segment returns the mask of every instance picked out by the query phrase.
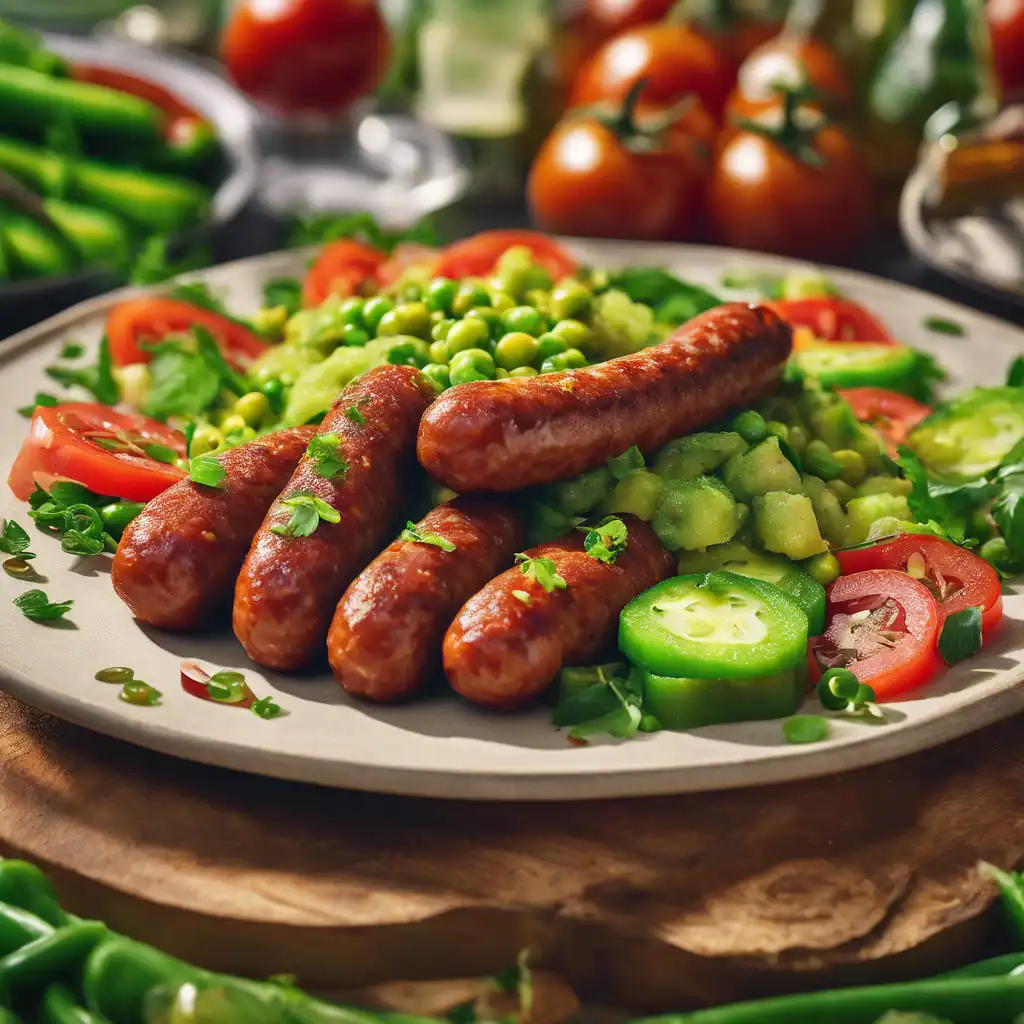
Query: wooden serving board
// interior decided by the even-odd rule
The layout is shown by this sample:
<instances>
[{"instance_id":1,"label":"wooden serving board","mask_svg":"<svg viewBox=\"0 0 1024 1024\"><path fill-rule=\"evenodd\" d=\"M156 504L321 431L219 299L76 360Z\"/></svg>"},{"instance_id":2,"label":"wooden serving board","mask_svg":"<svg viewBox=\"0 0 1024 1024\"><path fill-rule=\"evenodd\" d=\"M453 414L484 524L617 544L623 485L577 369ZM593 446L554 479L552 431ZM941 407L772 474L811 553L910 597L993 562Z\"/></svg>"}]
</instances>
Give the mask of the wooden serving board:
<instances>
[{"instance_id":1,"label":"wooden serving board","mask_svg":"<svg viewBox=\"0 0 1024 1024\"><path fill-rule=\"evenodd\" d=\"M1010 867L1024 857L1024 816L1020 812L1024 759L1018 722L1004 722L933 751L846 775L758 789L667 798L554 805L488 804L418 800L322 789L209 768L148 752L65 724L0 694L0 846L49 869L67 906L206 966L254 975L293 971L308 988L339 990L391 980L465 977L492 973L529 946L587 997L638 1011L674 1009L769 991L939 970L987 952L997 926L993 890L976 875L979 858Z\"/></svg>"}]
</instances>

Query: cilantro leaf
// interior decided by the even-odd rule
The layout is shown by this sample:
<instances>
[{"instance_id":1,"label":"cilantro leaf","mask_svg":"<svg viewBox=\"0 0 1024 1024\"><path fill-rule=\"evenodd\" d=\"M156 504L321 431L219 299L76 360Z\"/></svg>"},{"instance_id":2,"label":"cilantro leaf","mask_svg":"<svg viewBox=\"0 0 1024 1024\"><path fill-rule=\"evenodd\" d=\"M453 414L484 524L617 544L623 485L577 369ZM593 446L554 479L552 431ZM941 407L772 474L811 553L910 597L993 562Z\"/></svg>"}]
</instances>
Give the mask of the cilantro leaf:
<instances>
[{"instance_id":1,"label":"cilantro leaf","mask_svg":"<svg viewBox=\"0 0 1024 1024\"><path fill-rule=\"evenodd\" d=\"M622 520L614 516L608 516L593 528L583 527L576 528L587 531L584 543L584 549L587 555L601 562L612 564L620 553L626 550L628 542L628 531Z\"/></svg>"},{"instance_id":2,"label":"cilantro leaf","mask_svg":"<svg viewBox=\"0 0 1024 1024\"><path fill-rule=\"evenodd\" d=\"M646 463L644 457L637 446L633 445L620 455L607 460L607 468L615 480L621 480L634 471L645 467Z\"/></svg>"},{"instance_id":3,"label":"cilantro leaf","mask_svg":"<svg viewBox=\"0 0 1024 1024\"><path fill-rule=\"evenodd\" d=\"M581 722L568 734L573 742L585 742L587 737L604 733L608 733L614 737L622 739L629 739L636 734L643 716L641 711L642 695L629 679L613 677L594 685L606 687L617 704L606 711ZM592 700L596 703L596 696Z\"/></svg>"},{"instance_id":4,"label":"cilantro leaf","mask_svg":"<svg viewBox=\"0 0 1024 1024\"><path fill-rule=\"evenodd\" d=\"M120 390L112 375L112 363L110 355L108 339L104 336L98 347L97 362L94 366L75 368L56 366L47 367L44 372L52 379L66 388L79 386L91 392L98 402L107 405L115 405L120 397Z\"/></svg>"},{"instance_id":5,"label":"cilantro leaf","mask_svg":"<svg viewBox=\"0 0 1024 1024\"><path fill-rule=\"evenodd\" d=\"M42 590L35 589L27 591L14 600L14 604L20 609L27 618L39 622L53 621L63 618L74 604L72 600L54 603L50 602L46 594Z\"/></svg>"},{"instance_id":6,"label":"cilantro leaf","mask_svg":"<svg viewBox=\"0 0 1024 1024\"><path fill-rule=\"evenodd\" d=\"M168 341L152 347L153 357L149 364L149 385L142 411L149 416L162 421L174 415L196 418L210 408L220 392L221 380L218 371L198 352L189 351L179 341Z\"/></svg>"},{"instance_id":7,"label":"cilantro leaf","mask_svg":"<svg viewBox=\"0 0 1024 1024\"><path fill-rule=\"evenodd\" d=\"M947 665L952 665L979 652L982 645L982 617L980 609L976 607L968 607L947 617L943 624L938 641L939 650Z\"/></svg>"},{"instance_id":8,"label":"cilantro leaf","mask_svg":"<svg viewBox=\"0 0 1024 1024\"><path fill-rule=\"evenodd\" d=\"M225 489L223 481L226 477L226 471L215 456L209 455L203 455L190 460L189 469L189 478L194 482L201 485L219 489Z\"/></svg>"},{"instance_id":9,"label":"cilantro leaf","mask_svg":"<svg viewBox=\"0 0 1024 1024\"><path fill-rule=\"evenodd\" d=\"M341 439L337 433L316 434L310 441L307 447L306 454L312 461L314 471L320 476L329 481L345 475L348 469L348 464L339 454Z\"/></svg>"},{"instance_id":10,"label":"cilantro leaf","mask_svg":"<svg viewBox=\"0 0 1024 1024\"><path fill-rule=\"evenodd\" d=\"M565 589L567 585L563 577L558 574L556 564L552 559L545 557L531 557L521 551L515 555L515 560L524 576L528 579L539 584L548 594L557 589Z\"/></svg>"},{"instance_id":11,"label":"cilantro leaf","mask_svg":"<svg viewBox=\"0 0 1024 1024\"><path fill-rule=\"evenodd\" d=\"M285 307L289 317L300 310L302 302L302 282L297 278L273 278L263 283L263 303L266 308Z\"/></svg>"},{"instance_id":12,"label":"cilantro leaf","mask_svg":"<svg viewBox=\"0 0 1024 1024\"><path fill-rule=\"evenodd\" d=\"M208 310L230 319L234 319L221 299L217 297L206 283L201 281L194 281L190 282L178 282L170 292L171 297L192 306Z\"/></svg>"},{"instance_id":13,"label":"cilantro leaf","mask_svg":"<svg viewBox=\"0 0 1024 1024\"><path fill-rule=\"evenodd\" d=\"M17 523L13 520L8 519L3 526L3 531L0 535L0 552L25 560L30 560L36 557L34 553L28 550L31 542L28 533Z\"/></svg>"},{"instance_id":14,"label":"cilantro leaf","mask_svg":"<svg viewBox=\"0 0 1024 1024\"><path fill-rule=\"evenodd\" d=\"M416 243L434 248L440 243L432 218L426 217L405 231L389 232L381 228L374 217L368 213L362 212L339 215L325 214L296 218L287 245L291 248L322 244L344 238L358 239L376 248L389 252L401 242Z\"/></svg>"},{"instance_id":15,"label":"cilantro leaf","mask_svg":"<svg viewBox=\"0 0 1024 1024\"><path fill-rule=\"evenodd\" d=\"M366 425L367 420L360 407L366 403L369 399L365 397L362 398L354 405L345 410L345 415L347 419L360 426Z\"/></svg>"},{"instance_id":16,"label":"cilantro leaf","mask_svg":"<svg viewBox=\"0 0 1024 1024\"><path fill-rule=\"evenodd\" d=\"M281 501L281 506L290 510L290 516L286 523L278 523L271 527L271 532L279 536L306 537L312 535L319 525L321 520L331 523L340 523L340 513L326 502L306 490L299 490Z\"/></svg>"},{"instance_id":17,"label":"cilantro leaf","mask_svg":"<svg viewBox=\"0 0 1024 1024\"><path fill-rule=\"evenodd\" d=\"M17 409L17 412L25 418L30 418L39 406L52 407L60 404L59 399L49 393L43 392L37 392L34 396L33 402Z\"/></svg>"},{"instance_id":18,"label":"cilantro leaf","mask_svg":"<svg viewBox=\"0 0 1024 1024\"><path fill-rule=\"evenodd\" d=\"M269 720L278 717L282 714L282 709L270 696L258 699L250 705L250 711L257 716L265 720Z\"/></svg>"},{"instance_id":19,"label":"cilantro leaf","mask_svg":"<svg viewBox=\"0 0 1024 1024\"><path fill-rule=\"evenodd\" d=\"M60 359L76 359L81 357L85 351L84 346L76 342L65 342L61 350L60 355Z\"/></svg>"},{"instance_id":20,"label":"cilantro leaf","mask_svg":"<svg viewBox=\"0 0 1024 1024\"><path fill-rule=\"evenodd\" d=\"M212 333L202 325L194 325L191 330L196 342L198 354L206 364L217 376L220 383L230 391L239 396L246 394L249 389L245 378L234 370L226 361Z\"/></svg>"},{"instance_id":21,"label":"cilantro leaf","mask_svg":"<svg viewBox=\"0 0 1024 1024\"><path fill-rule=\"evenodd\" d=\"M434 533L422 532L413 521L407 521L407 525L400 535L400 539L407 542L421 543L436 546L447 553L456 550L456 544Z\"/></svg>"},{"instance_id":22,"label":"cilantro leaf","mask_svg":"<svg viewBox=\"0 0 1024 1024\"><path fill-rule=\"evenodd\" d=\"M130 283L136 285L150 285L160 283L178 275L209 266L213 260L209 247L196 241L184 252L170 252L170 248L179 249L181 246L173 246L168 235L152 235L145 240L135 260L130 277Z\"/></svg>"},{"instance_id":23,"label":"cilantro leaf","mask_svg":"<svg viewBox=\"0 0 1024 1024\"><path fill-rule=\"evenodd\" d=\"M709 309L721 304L722 300L702 287L683 281L663 269L634 267L611 275L611 285L625 292L633 302L639 302L655 308L657 322L662 323L681 323Z\"/></svg>"}]
</instances>

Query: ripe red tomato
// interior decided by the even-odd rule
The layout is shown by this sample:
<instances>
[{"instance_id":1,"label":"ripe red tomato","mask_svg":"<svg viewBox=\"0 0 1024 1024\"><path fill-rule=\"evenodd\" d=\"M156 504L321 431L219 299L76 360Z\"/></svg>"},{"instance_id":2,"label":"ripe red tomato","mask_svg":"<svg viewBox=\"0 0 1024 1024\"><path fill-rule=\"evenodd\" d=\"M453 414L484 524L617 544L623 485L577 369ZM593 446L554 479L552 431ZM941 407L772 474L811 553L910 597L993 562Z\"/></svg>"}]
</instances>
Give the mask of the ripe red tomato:
<instances>
[{"instance_id":1,"label":"ripe red tomato","mask_svg":"<svg viewBox=\"0 0 1024 1024\"><path fill-rule=\"evenodd\" d=\"M864 387L838 391L840 396L850 405L857 419L874 427L886 443L887 449L891 455L895 455L899 446L905 444L910 431L931 413L931 408L903 394L880 388Z\"/></svg>"},{"instance_id":2,"label":"ripe red tomato","mask_svg":"<svg viewBox=\"0 0 1024 1024\"><path fill-rule=\"evenodd\" d=\"M703 37L713 44L725 60L730 72L731 81L735 81L741 66L753 51L777 36L782 26L780 22L773 21L738 18L728 21L723 30L718 30L709 24L703 23L698 24L698 30Z\"/></svg>"},{"instance_id":3,"label":"ripe red tomato","mask_svg":"<svg viewBox=\"0 0 1024 1024\"><path fill-rule=\"evenodd\" d=\"M435 275L456 280L465 277L483 277L491 273L501 256L510 248L524 247L530 250L535 261L545 269L554 282L575 273L577 264L571 255L557 242L541 232L525 230L495 230L483 232L454 243L443 250L434 269Z\"/></svg>"},{"instance_id":4,"label":"ripe red tomato","mask_svg":"<svg viewBox=\"0 0 1024 1024\"><path fill-rule=\"evenodd\" d=\"M151 361L153 353L141 347L141 343L155 343L173 335L187 334L193 326L202 326L213 336L226 360L237 368L243 369L266 351L268 346L247 326L210 310L192 305L184 301L157 296L143 296L122 302L111 311L106 327L113 364L120 366Z\"/></svg>"},{"instance_id":5,"label":"ripe red tomato","mask_svg":"<svg viewBox=\"0 0 1024 1024\"><path fill-rule=\"evenodd\" d=\"M335 114L349 106L353 101L375 89L383 77L389 53L388 31L374 0L245 0L236 7L221 37L221 54L231 77L243 92L282 113Z\"/></svg>"},{"instance_id":6,"label":"ripe red tomato","mask_svg":"<svg viewBox=\"0 0 1024 1024\"><path fill-rule=\"evenodd\" d=\"M993 64L1007 98L1018 98L1024 94L1024 0L988 0L986 11L990 32Z\"/></svg>"},{"instance_id":7,"label":"ripe red tomato","mask_svg":"<svg viewBox=\"0 0 1024 1024\"><path fill-rule=\"evenodd\" d=\"M646 104L668 105L694 92L705 108L716 120L720 120L724 103L730 87L730 74L728 66L714 46L694 29L685 25L660 22L631 29L615 37L601 47L582 67L573 85L570 106L587 105L601 101L623 101L640 79L648 79L641 98Z\"/></svg>"},{"instance_id":8,"label":"ripe red tomato","mask_svg":"<svg viewBox=\"0 0 1024 1024\"><path fill-rule=\"evenodd\" d=\"M999 576L990 564L975 554L948 541L930 535L904 534L893 539L867 547L835 552L843 574L852 574L874 569L891 569L906 572L924 584L933 595L941 622L951 615L969 607L981 608L983 633L987 633L1002 616L1001 586Z\"/></svg>"},{"instance_id":9,"label":"ripe red tomato","mask_svg":"<svg viewBox=\"0 0 1024 1024\"><path fill-rule=\"evenodd\" d=\"M845 666L863 683L870 685L881 700L925 684L935 675L941 665L936 647L940 620L935 601L925 586L905 573L889 569L874 569L840 577L829 587L827 607L828 621L825 635L811 639L808 659L815 679L828 667Z\"/></svg>"},{"instance_id":10,"label":"ripe red tomato","mask_svg":"<svg viewBox=\"0 0 1024 1024\"><path fill-rule=\"evenodd\" d=\"M766 303L794 327L806 327L820 340L847 342L855 341L895 343L895 339L884 325L869 311L851 300L832 296L823 296L814 298L778 300Z\"/></svg>"},{"instance_id":11,"label":"ripe red tomato","mask_svg":"<svg viewBox=\"0 0 1024 1024\"><path fill-rule=\"evenodd\" d=\"M370 281L375 286L377 282L376 273L387 257L383 252L361 242L349 239L340 239L326 245L321 249L307 273L303 283L303 304L308 307L318 306L331 295L348 296L360 293Z\"/></svg>"},{"instance_id":12,"label":"ripe red tomato","mask_svg":"<svg viewBox=\"0 0 1024 1024\"><path fill-rule=\"evenodd\" d=\"M733 247L771 252L825 262L840 261L848 256L871 228L873 204L872 189L866 166L849 138L837 126L796 127L788 104L759 117L759 122L776 134L774 139L758 132L740 130L725 142L717 154L709 191L709 216L715 241ZM813 150L820 162L814 166L803 157L801 143Z\"/></svg>"},{"instance_id":13,"label":"ripe red tomato","mask_svg":"<svg viewBox=\"0 0 1024 1024\"><path fill-rule=\"evenodd\" d=\"M707 156L714 143L717 126L698 103L661 132L653 130L665 121L665 111L609 111L609 116L566 120L557 126L539 150L531 169L526 192L533 219L543 228L558 233L591 237L620 237L644 240L693 240L701 227L709 166Z\"/></svg>"},{"instance_id":14,"label":"ripe red tomato","mask_svg":"<svg viewBox=\"0 0 1024 1024\"><path fill-rule=\"evenodd\" d=\"M181 432L141 415L122 413L96 403L66 403L52 407L38 407L33 414L30 431L10 472L8 484L17 498L27 500L37 484L46 490L58 479L75 481L96 493L139 502L148 501L187 475L182 467L151 457L146 450L148 443L170 448L183 460L186 453L185 437Z\"/></svg>"}]
</instances>

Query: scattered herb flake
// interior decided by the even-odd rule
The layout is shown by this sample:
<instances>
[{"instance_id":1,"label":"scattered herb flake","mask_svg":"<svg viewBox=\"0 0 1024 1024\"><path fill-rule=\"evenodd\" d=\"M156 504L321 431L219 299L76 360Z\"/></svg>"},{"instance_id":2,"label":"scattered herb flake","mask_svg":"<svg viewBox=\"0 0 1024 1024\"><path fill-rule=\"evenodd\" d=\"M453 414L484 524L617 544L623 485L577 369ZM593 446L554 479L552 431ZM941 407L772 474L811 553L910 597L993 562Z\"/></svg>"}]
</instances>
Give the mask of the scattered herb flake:
<instances>
[{"instance_id":1,"label":"scattered herb flake","mask_svg":"<svg viewBox=\"0 0 1024 1024\"><path fill-rule=\"evenodd\" d=\"M98 346L97 363L93 366L75 368L56 366L47 367L44 372L52 379L67 388L77 385L91 392L98 402L107 405L115 405L120 397L120 390L112 375L112 365L108 340L105 335Z\"/></svg>"},{"instance_id":2,"label":"scattered herb flake","mask_svg":"<svg viewBox=\"0 0 1024 1024\"><path fill-rule=\"evenodd\" d=\"M25 560L35 559L35 554L28 549L31 542L28 533L17 523L13 520L7 519L3 526L3 530L0 534L0 552Z\"/></svg>"},{"instance_id":3,"label":"scattered herb flake","mask_svg":"<svg viewBox=\"0 0 1024 1024\"><path fill-rule=\"evenodd\" d=\"M1014 871L1005 871L991 864L983 862L979 864L980 873L985 877L992 879L999 888L1004 907L1009 917L1012 930L1015 935L1018 946L1024 941L1024 874Z\"/></svg>"},{"instance_id":4,"label":"scattered herb flake","mask_svg":"<svg viewBox=\"0 0 1024 1024\"><path fill-rule=\"evenodd\" d=\"M73 604L72 600L52 603L43 591L35 589L26 592L14 600L14 604L21 610L26 617L34 621L46 622L62 619L69 611Z\"/></svg>"},{"instance_id":5,"label":"scattered herb flake","mask_svg":"<svg viewBox=\"0 0 1024 1024\"><path fill-rule=\"evenodd\" d=\"M413 521L407 521L407 527L401 532L400 539L407 542L420 543L436 546L447 553L453 551L457 548L454 543L434 533L422 532Z\"/></svg>"},{"instance_id":6,"label":"scattered herb flake","mask_svg":"<svg viewBox=\"0 0 1024 1024\"><path fill-rule=\"evenodd\" d=\"M565 589L567 585L563 577L558 574L556 564L552 559L545 557L531 557L521 551L515 555L515 560L524 576L540 585L546 592L551 593L556 589Z\"/></svg>"},{"instance_id":7,"label":"scattered herb flake","mask_svg":"<svg viewBox=\"0 0 1024 1024\"><path fill-rule=\"evenodd\" d=\"M269 720L278 717L282 714L282 708L269 696L255 700L250 707L251 712L262 719Z\"/></svg>"},{"instance_id":8,"label":"scattered herb flake","mask_svg":"<svg viewBox=\"0 0 1024 1024\"><path fill-rule=\"evenodd\" d=\"M131 668L123 666L112 666L98 671L94 677L97 681L112 684L122 684L134 679L134 673Z\"/></svg>"},{"instance_id":9,"label":"scattered herb flake","mask_svg":"<svg viewBox=\"0 0 1024 1024\"><path fill-rule=\"evenodd\" d=\"M73 359L80 358L85 352L84 346L76 342L66 342L63 346L60 353L60 358L65 359Z\"/></svg>"},{"instance_id":10,"label":"scattered herb flake","mask_svg":"<svg viewBox=\"0 0 1024 1024\"><path fill-rule=\"evenodd\" d=\"M1018 356L1013 361L1008 369L1006 381L1006 385L1010 387L1019 387L1024 386L1024 356Z\"/></svg>"},{"instance_id":11,"label":"scattered herb flake","mask_svg":"<svg viewBox=\"0 0 1024 1024\"><path fill-rule=\"evenodd\" d=\"M947 617L943 623L938 642L939 651L947 665L952 665L979 652L982 645L982 611L976 607L968 607Z\"/></svg>"},{"instance_id":12,"label":"scattered herb flake","mask_svg":"<svg viewBox=\"0 0 1024 1024\"><path fill-rule=\"evenodd\" d=\"M162 697L162 693L146 682L138 679L133 679L124 683L118 698L127 703L139 706L155 706L159 704Z\"/></svg>"},{"instance_id":13,"label":"scattered herb flake","mask_svg":"<svg viewBox=\"0 0 1024 1024\"><path fill-rule=\"evenodd\" d=\"M525 591L516 589L512 591L512 596L521 602L526 605L530 604L530 595Z\"/></svg>"},{"instance_id":14,"label":"scattered herb flake","mask_svg":"<svg viewBox=\"0 0 1024 1024\"><path fill-rule=\"evenodd\" d=\"M922 322L924 327L932 332L945 335L963 337L966 333L965 328L959 323L951 319L935 316L926 316Z\"/></svg>"},{"instance_id":15,"label":"scattered herb flake","mask_svg":"<svg viewBox=\"0 0 1024 1024\"><path fill-rule=\"evenodd\" d=\"M782 723L782 731L787 742L791 744L803 744L819 742L825 740L829 734L829 723L826 718L816 715L803 714L790 717Z\"/></svg>"},{"instance_id":16,"label":"scattered herb flake","mask_svg":"<svg viewBox=\"0 0 1024 1024\"><path fill-rule=\"evenodd\" d=\"M37 408L41 406L52 407L60 404L58 399L54 396L45 392L37 392L34 396L32 403L21 407L17 410L20 415L26 418L31 418Z\"/></svg>"},{"instance_id":17,"label":"scattered herb flake","mask_svg":"<svg viewBox=\"0 0 1024 1024\"><path fill-rule=\"evenodd\" d=\"M341 439L337 433L316 434L310 441L306 451L307 456L312 460L314 471L320 476L328 480L344 477L348 469L348 464L339 454Z\"/></svg>"},{"instance_id":18,"label":"scattered herb flake","mask_svg":"<svg viewBox=\"0 0 1024 1024\"><path fill-rule=\"evenodd\" d=\"M210 369L217 377L221 385L238 396L246 394L249 389L246 379L227 363L212 333L202 325L193 325L191 332L196 342L196 351Z\"/></svg>"},{"instance_id":19,"label":"scattered herb flake","mask_svg":"<svg viewBox=\"0 0 1024 1024\"><path fill-rule=\"evenodd\" d=\"M209 455L203 455L190 460L189 469L189 478L196 483L201 485L224 490L224 481L226 477L226 471L215 456Z\"/></svg>"},{"instance_id":20,"label":"scattered herb flake","mask_svg":"<svg viewBox=\"0 0 1024 1024\"><path fill-rule=\"evenodd\" d=\"M326 502L306 490L299 490L280 502L283 507L290 510L290 517L286 523L278 523L271 527L271 532L279 536L304 537L310 536L317 528L321 520L332 523L339 523L341 514Z\"/></svg>"},{"instance_id":21,"label":"scattered herb flake","mask_svg":"<svg viewBox=\"0 0 1024 1024\"><path fill-rule=\"evenodd\" d=\"M368 401L367 396L357 401L356 405L349 407L345 412L346 418L360 426L365 425L367 420L360 407Z\"/></svg>"},{"instance_id":22,"label":"scattered herb flake","mask_svg":"<svg viewBox=\"0 0 1024 1024\"><path fill-rule=\"evenodd\" d=\"M148 456L156 461L172 465L176 464L179 458L178 452L168 446L155 442L144 442L139 445Z\"/></svg>"},{"instance_id":23,"label":"scattered herb flake","mask_svg":"<svg viewBox=\"0 0 1024 1024\"><path fill-rule=\"evenodd\" d=\"M584 543L584 549L587 555L601 562L610 564L614 563L619 554L626 550L628 542L628 531L622 520L617 517L609 516L592 528L582 527L576 528L587 531Z\"/></svg>"}]
</instances>

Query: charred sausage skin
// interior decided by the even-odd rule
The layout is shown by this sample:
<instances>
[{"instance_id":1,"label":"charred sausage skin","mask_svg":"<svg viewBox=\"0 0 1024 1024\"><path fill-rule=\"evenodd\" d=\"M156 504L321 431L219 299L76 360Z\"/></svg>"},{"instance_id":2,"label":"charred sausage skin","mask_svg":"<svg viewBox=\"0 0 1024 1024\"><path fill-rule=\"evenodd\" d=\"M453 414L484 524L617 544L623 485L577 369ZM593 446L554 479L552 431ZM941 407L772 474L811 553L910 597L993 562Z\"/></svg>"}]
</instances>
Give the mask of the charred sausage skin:
<instances>
[{"instance_id":1,"label":"charred sausage skin","mask_svg":"<svg viewBox=\"0 0 1024 1024\"><path fill-rule=\"evenodd\" d=\"M791 328L769 308L736 303L718 307L688 322L666 341L642 351L590 367L530 378L472 382L450 390L437 400L422 420L417 445L419 461L435 479L460 493L472 491L510 491L576 476L635 445L647 453L673 439L706 426L732 410L750 404L774 386L792 347Z\"/></svg>"},{"instance_id":2,"label":"charred sausage skin","mask_svg":"<svg viewBox=\"0 0 1024 1024\"><path fill-rule=\"evenodd\" d=\"M550 558L567 586L547 591L516 567L498 575L464 604L443 640L444 673L453 689L472 702L496 709L515 709L545 690L563 666L591 662L607 647L622 608L638 594L673 574L673 562L648 524L632 516L622 515L628 534L627 548L610 565L584 553L584 533L578 530L525 552L530 558ZM515 592L525 593L528 601L516 596Z\"/></svg>"},{"instance_id":3,"label":"charred sausage skin","mask_svg":"<svg viewBox=\"0 0 1024 1024\"><path fill-rule=\"evenodd\" d=\"M233 613L234 632L253 661L270 668L287 671L304 668L321 652L334 609L347 586L379 550L394 527L402 481L414 466L415 437L419 421L435 393L428 381L413 367L388 365L375 368L351 383L333 405L317 431L318 436L333 434L339 437L338 453L348 468L329 480L318 472L316 459L305 456L260 526L237 581ZM281 502L299 491L308 491L341 514L337 524L322 520L310 536L280 536L271 528L287 523L291 512Z\"/></svg>"},{"instance_id":4,"label":"charred sausage skin","mask_svg":"<svg viewBox=\"0 0 1024 1024\"><path fill-rule=\"evenodd\" d=\"M289 428L257 439L230 450L217 457L226 474L221 487L208 487L185 478L153 499L126 528L114 557L111 572L114 589L140 622L168 630L189 631L208 625L220 609L230 607L235 581L253 539L269 507L296 468L316 427Z\"/></svg>"},{"instance_id":5,"label":"charred sausage skin","mask_svg":"<svg viewBox=\"0 0 1024 1024\"><path fill-rule=\"evenodd\" d=\"M347 692L381 703L404 699L439 672L443 635L464 602L510 563L522 543L523 526L517 513L485 497L465 496L431 510L416 526L421 535L433 535L455 545L448 551L435 544L396 539L353 581L338 605L328 636L328 656L335 677Z\"/></svg>"}]
</instances>

